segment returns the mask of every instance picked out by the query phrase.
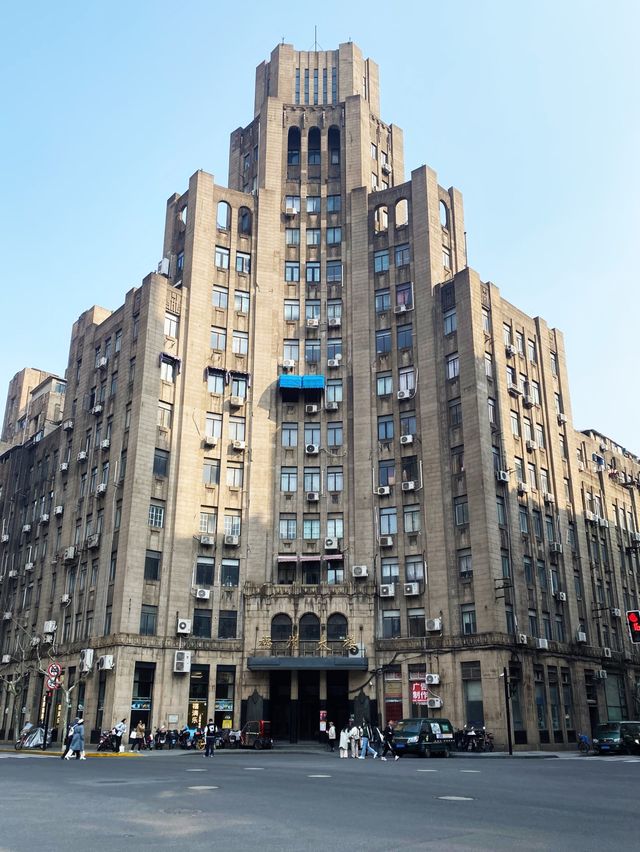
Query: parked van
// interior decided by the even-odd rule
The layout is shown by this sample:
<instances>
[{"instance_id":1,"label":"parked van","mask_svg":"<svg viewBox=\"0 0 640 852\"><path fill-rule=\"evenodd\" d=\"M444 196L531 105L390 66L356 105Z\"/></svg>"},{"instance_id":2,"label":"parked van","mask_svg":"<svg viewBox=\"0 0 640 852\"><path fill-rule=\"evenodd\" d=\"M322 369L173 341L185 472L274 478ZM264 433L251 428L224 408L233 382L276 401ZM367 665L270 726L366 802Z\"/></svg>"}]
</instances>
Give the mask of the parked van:
<instances>
[{"instance_id":1,"label":"parked van","mask_svg":"<svg viewBox=\"0 0 640 852\"><path fill-rule=\"evenodd\" d=\"M399 756L410 753L425 757L429 755L438 754L447 758L454 744L454 733L453 728L449 720L444 718L410 718L400 720L395 726L393 743Z\"/></svg>"},{"instance_id":2,"label":"parked van","mask_svg":"<svg viewBox=\"0 0 640 852\"><path fill-rule=\"evenodd\" d=\"M621 753L640 753L640 721L621 721L602 723L597 726L593 740L593 749L596 754Z\"/></svg>"}]
</instances>

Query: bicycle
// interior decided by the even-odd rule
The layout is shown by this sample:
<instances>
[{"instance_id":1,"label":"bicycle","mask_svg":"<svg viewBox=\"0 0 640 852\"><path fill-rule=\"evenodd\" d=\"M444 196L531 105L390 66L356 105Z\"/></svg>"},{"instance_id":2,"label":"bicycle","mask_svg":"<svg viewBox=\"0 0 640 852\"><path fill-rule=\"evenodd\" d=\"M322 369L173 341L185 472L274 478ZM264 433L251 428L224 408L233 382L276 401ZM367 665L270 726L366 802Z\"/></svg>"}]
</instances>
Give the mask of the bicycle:
<instances>
[{"instance_id":1,"label":"bicycle","mask_svg":"<svg viewBox=\"0 0 640 852\"><path fill-rule=\"evenodd\" d=\"M579 733L577 739L578 740L577 745L579 752L582 754L588 755L591 748L591 744L589 739L587 735Z\"/></svg>"}]
</instances>

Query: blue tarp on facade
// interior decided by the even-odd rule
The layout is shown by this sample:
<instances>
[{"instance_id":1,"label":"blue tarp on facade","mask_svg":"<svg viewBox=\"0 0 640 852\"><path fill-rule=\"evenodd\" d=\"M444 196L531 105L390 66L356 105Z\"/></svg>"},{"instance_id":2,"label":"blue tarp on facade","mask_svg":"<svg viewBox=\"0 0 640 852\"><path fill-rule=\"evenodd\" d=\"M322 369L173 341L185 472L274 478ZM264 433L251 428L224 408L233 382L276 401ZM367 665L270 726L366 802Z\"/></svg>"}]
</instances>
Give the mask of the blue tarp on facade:
<instances>
[{"instance_id":1,"label":"blue tarp on facade","mask_svg":"<svg viewBox=\"0 0 640 852\"><path fill-rule=\"evenodd\" d=\"M325 377L322 375L306 375L302 377L302 387L306 389L324 389L325 385Z\"/></svg>"},{"instance_id":2,"label":"blue tarp on facade","mask_svg":"<svg viewBox=\"0 0 640 852\"><path fill-rule=\"evenodd\" d=\"M288 374L283 374L278 377L278 388L294 390L302 388L303 377L298 375Z\"/></svg>"}]
</instances>

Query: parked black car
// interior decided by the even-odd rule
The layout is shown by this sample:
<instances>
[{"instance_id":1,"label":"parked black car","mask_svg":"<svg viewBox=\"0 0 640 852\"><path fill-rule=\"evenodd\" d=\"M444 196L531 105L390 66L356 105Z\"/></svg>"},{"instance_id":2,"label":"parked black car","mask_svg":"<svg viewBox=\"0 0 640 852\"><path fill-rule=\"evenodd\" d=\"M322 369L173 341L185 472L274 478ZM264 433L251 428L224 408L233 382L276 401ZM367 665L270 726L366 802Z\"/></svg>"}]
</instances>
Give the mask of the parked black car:
<instances>
[{"instance_id":1,"label":"parked black car","mask_svg":"<svg viewBox=\"0 0 640 852\"><path fill-rule=\"evenodd\" d=\"M640 753L640 721L620 721L603 723L597 726L593 740L593 749L596 754L623 753L632 754Z\"/></svg>"},{"instance_id":2,"label":"parked black car","mask_svg":"<svg viewBox=\"0 0 640 852\"><path fill-rule=\"evenodd\" d=\"M444 718L408 718L400 721L395 725L393 742L398 755L416 754L422 757L437 754L447 757L454 745L454 730L449 720Z\"/></svg>"}]
</instances>

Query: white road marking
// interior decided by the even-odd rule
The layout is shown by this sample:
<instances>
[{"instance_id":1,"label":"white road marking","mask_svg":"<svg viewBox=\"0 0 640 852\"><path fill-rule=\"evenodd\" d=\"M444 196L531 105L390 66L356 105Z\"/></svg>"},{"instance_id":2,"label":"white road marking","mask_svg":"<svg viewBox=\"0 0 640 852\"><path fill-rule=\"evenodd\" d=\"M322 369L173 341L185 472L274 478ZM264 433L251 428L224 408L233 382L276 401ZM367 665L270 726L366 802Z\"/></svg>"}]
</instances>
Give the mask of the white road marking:
<instances>
[{"instance_id":1,"label":"white road marking","mask_svg":"<svg viewBox=\"0 0 640 852\"><path fill-rule=\"evenodd\" d=\"M216 786L212 786L199 785L195 786L191 786L186 789L198 791L213 790L218 789L218 787Z\"/></svg>"},{"instance_id":2,"label":"white road marking","mask_svg":"<svg viewBox=\"0 0 640 852\"><path fill-rule=\"evenodd\" d=\"M313 778L331 778L331 776L330 775L320 774L311 774L313 775L309 775L306 777Z\"/></svg>"},{"instance_id":3,"label":"white road marking","mask_svg":"<svg viewBox=\"0 0 640 852\"><path fill-rule=\"evenodd\" d=\"M418 769L417 772L430 772L428 773L438 772L438 770L434 769Z\"/></svg>"},{"instance_id":4,"label":"white road marking","mask_svg":"<svg viewBox=\"0 0 640 852\"><path fill-rule=\"evenodd\" d=\"M264 767L244 767L245 771L263 771L264 769Z\"/></svg>"},{"instance_id":5,"label":"white road marking","mask_svg":"<svg viewBox=\"0 0 640 852\"><path fill-rule=\"evenodd\" d=\"M480 770L471 770L465 769L467 770L460 770L460 772L465 773L479 773L482 771Z\"/></svg>"},{"instance_id":6,"label":"white road marking","mask_svg":"<svg viewBox=\"0 0 640 852\"><path fill-rule=\"evenodd\" d=\"M191 772L205 772L208 770L200 769L188 769L184 771Z\"/></svg>"},{"instance_id":7,"label":"white road marking","mask_svg":"<svg viewBox=\"0 0 640 852\"><path fill-rule=\"evenodd\" d=\"M442 796L436 798L447 801L473 801L473 798L468 797L454 796Z\"/></svg>"}]
</instances>

